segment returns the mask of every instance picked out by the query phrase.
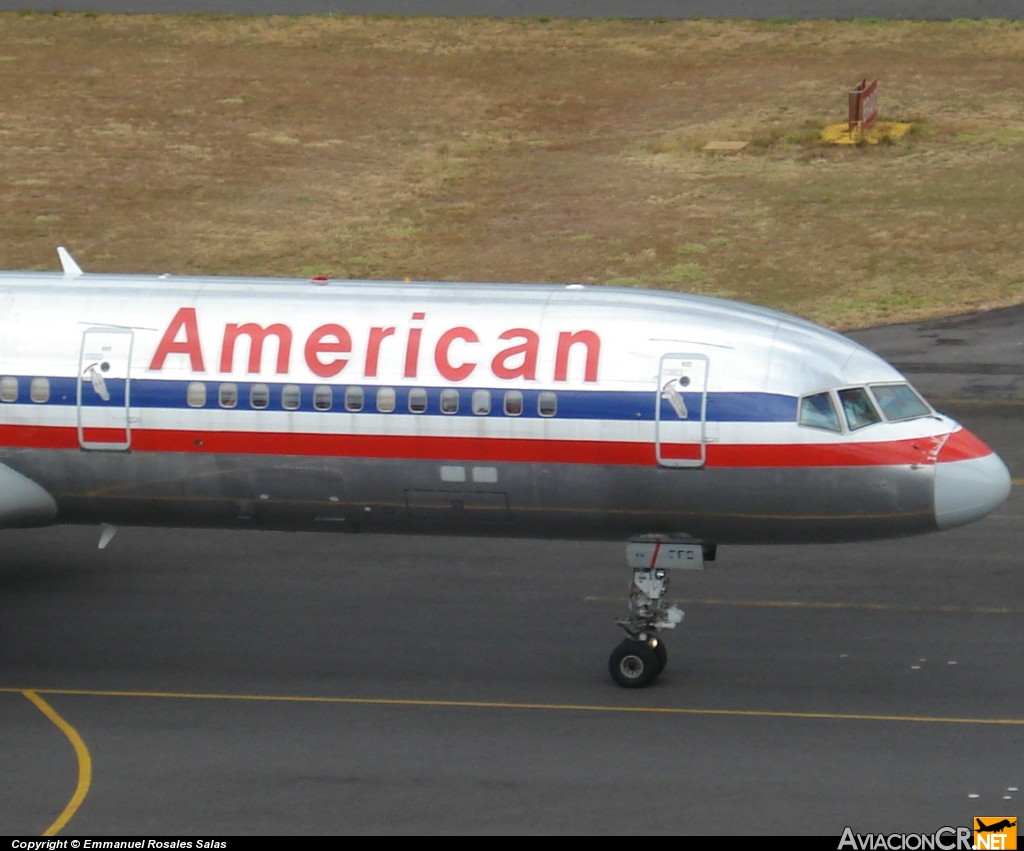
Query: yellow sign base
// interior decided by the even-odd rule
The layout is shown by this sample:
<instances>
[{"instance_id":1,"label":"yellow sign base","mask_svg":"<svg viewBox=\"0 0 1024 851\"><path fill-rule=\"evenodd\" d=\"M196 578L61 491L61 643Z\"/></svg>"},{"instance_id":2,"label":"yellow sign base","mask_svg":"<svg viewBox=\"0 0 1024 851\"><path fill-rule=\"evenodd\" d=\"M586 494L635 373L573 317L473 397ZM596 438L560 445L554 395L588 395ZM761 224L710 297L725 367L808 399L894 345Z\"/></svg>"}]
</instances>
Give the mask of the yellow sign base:
<instances>
[{"instance_id":1,"label":"yellow sign base","mask_svg":"<svg viewBox=\"0 0 1024 851\"><path fill-rule=\"evenodd\" d=\"M821 137L823 141L839 145L850 145L869 144L874 145L884 142L894 142L906 135L914 126L909 123L885 122L877 122L866 131L855 130L851 133L846 122L827 126L822 130Z\"/></svg>"}]
</instances>

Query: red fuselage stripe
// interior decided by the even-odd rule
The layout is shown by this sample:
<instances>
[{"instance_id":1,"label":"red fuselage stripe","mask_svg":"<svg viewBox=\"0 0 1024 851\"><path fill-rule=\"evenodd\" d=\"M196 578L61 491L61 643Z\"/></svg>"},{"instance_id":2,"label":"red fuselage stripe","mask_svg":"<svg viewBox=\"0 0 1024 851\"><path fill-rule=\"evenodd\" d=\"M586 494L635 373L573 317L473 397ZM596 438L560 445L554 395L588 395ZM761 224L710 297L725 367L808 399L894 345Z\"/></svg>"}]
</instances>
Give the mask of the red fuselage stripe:
<instances>
[{"instance_id":1,"label":"red fuselage stripe","mask_svg":"<svg viewBox=\"0 0 1024 851\"><path fill-rule=\"evenodd\" d=\"M134 429L131 433L132 451L183 453L376 458L380 459L437 460L649 466L656 465L654 443L605 441L464 437L232 432L204 432L180 430ZM707 444L705 466L720 468L764 467L840 467L935 464L935 437L892 441L815 444ZM21 426L0 426L0 445L21 448L52 449L75 449L79 447L77 429L68 427ZM943 462L985 456L992 451L967 431L955 432L941 453ZM85 437L91 444L124 444L125 434L119 429L89 429ZM672 456L686 452L686 445L678 445Z\"/></svg>"}]
</instances>

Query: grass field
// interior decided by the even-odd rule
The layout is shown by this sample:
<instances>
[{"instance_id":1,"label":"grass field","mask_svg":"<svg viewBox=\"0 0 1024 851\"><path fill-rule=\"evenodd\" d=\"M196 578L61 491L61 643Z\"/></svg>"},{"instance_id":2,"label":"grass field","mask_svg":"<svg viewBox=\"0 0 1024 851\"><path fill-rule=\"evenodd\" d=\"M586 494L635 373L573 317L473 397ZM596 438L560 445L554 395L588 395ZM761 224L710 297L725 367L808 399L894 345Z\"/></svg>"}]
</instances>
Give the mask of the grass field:
<instances>
[{"instance_id":1,"label":"grass field","mask_svg":"<svg viewBox=\"0 0 1024 851\"><path fill-rule=\"evenodd\" d=\"M0 22L0 268L56 268L55 245L67 244L88 270L508 281L583 281L695 291L776 306L840 328L1004 305L1024 300L1024 22L671 22L3 14ZM820 140L822 128L846 118L846 90L862 77L879 78L881 118L914 125L906 138L873 146L834 147ZM713 139L749 142L739 154L708 154L700 148Z\"/></svg>"}]
</instances>

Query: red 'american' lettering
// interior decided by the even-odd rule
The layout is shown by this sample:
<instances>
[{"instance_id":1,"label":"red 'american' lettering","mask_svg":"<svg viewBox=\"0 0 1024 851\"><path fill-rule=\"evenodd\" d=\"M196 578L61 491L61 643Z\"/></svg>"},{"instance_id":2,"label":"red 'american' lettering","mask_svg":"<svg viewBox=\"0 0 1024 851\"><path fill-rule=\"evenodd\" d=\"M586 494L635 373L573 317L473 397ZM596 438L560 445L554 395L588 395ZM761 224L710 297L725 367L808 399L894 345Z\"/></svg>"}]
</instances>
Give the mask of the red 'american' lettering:
<instances>
[{"instance_id":1,"label":"red 'american' lettering","mask_svg":"<svg viewBox=\"0 0 1024 851\"><path fill-rule=\"evenodd\" d=\"M227 375L239 373L289 375L293 368L293 348L300 352L306 368L318 378L329 379L345 374L367 378L388 377L419 379L425 361L444 381L461 383L485 368L495 379L598 382L602 338L592 330L560 330L543 335L526 327L512 327L487 340L466 324L436 331L427 322L426 312L412 312L408 326L373 326L355 334L342 324L330 322L317 326L298 342L291 326L281 321L264 325L254 322L226 323L220 336L218 372ZM207 355L201 340L199 317L195 307L180 307L166 326L150 361L149 371L163 371L169 362L177 367L186 364L193 373L206 373ZM544 363L551 369L550 375L537 375Z\"/></svg>"}]
</instances>

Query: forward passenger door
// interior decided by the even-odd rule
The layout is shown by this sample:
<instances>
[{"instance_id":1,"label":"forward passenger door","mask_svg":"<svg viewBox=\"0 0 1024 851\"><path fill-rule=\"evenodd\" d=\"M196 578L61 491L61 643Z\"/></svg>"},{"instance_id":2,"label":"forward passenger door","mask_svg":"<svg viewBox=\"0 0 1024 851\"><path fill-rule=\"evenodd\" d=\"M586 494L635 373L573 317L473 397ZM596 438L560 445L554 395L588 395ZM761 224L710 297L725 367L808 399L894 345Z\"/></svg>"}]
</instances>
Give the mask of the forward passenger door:
<instances>
[{"instance_id":1,"label":"forward passenger door","mask_svg":"<svg viewBox=\"0 0 1024 851\"><path fill-rule=\"evenodd\" d=\"M674 468L698 468L704 465L706 458L707 383L709 364L707 356L700 354L668 354L662 356L660 362L657 395L655 402L655 442L656 458L659 465Z\"/></svg>"}]
</instances>

